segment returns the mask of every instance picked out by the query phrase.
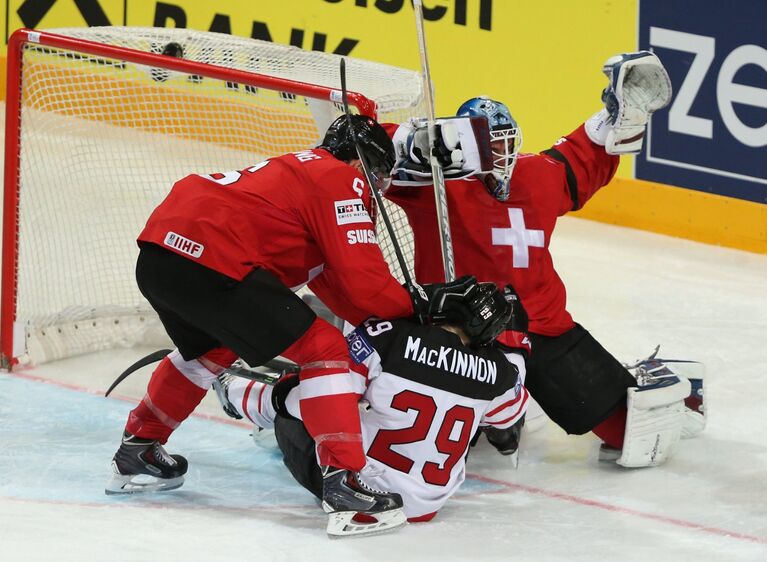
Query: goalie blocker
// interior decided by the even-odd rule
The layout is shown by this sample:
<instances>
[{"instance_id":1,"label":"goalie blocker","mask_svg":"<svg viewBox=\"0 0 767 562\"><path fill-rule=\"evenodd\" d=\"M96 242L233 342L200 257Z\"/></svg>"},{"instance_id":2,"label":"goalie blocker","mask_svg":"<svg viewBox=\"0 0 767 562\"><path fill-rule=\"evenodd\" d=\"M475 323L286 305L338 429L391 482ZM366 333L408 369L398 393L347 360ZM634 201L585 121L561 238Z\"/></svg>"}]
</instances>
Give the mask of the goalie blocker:
<instances>
[{"instance_id":1,"label":"goalie blocker","mask_svg":"<svg viewBox=\"0 0 767 562\"><path fill-rule=\"evenodd\" d=\"M490 142L490 133L487 119L483 116L438 118L435 122L436 137L434 145L430 147L426 119L413 119L407 124L399 125L384 125L391 134L398 158L391 175L399 177L399 184L407 184L409 179L417 184L425 180L431 181L430 153L436 157L443 169L446 178L455 179L479 173L485 173L493 171L493 157Z\"/></svg>"}]
</instances>

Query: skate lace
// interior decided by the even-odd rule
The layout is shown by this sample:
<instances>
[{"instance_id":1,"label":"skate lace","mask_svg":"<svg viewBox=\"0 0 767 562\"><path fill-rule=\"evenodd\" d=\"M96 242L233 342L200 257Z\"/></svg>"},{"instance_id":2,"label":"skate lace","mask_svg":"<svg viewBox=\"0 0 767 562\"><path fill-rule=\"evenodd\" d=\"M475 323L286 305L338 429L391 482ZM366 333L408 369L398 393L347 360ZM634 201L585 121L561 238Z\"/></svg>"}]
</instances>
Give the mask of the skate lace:
<instances>
[{"instance_id":1,"label":"skate lace","mask_svg":"<svg viewBox=\"0 0 767 562\"><path fill-rule=\"evenodd\" d=\"M154 458L160 462L166 465L171 466L175 466L176 462L165 450L159 442L155 442L153 448Z\"/></svg>"},{"instance_id":2,"label":"skate lace","mask_svg":"<svg viewBox=\"0 0 767 562\"><path fill-rule=\"evenodd\" d=\"M387 492L373 487L365 483L361 478L361 476L365 476L369 478L374 478L383 474L383 471L366 465L363 469L355 474L355 479L359 486L369 492L376 494L386 494Z\"/></svg>"}]
</instances>

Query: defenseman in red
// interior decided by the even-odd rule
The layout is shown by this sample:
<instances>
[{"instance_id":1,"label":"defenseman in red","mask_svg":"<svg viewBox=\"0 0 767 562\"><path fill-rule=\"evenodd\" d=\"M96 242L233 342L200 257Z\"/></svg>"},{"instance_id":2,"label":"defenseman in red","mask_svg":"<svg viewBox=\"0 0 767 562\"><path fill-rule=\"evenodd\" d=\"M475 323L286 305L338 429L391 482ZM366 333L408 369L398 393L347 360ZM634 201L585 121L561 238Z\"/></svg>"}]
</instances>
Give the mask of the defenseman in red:
<instances>
[{"instance_id":1,"label":"defenseman in red","mask_svg":"<svg viewBox=\"0 0 767 562\"><path fill-rule=\"evenodd\" d=\"M603 69L611 82L602 97L607 107L541 154L519 154L522 139L519 128L504 104L487 98L472 98L459 108L458 117L486 116L490 130L493 164L492 173L483 173L479 158L472 164L467 150L473 139L450 130L450 119L444 120L434 153L445 168L447 196L457 275L471 272L481 281L514 285L529 315L529 329L532 348L525 384L549 417L569 433L582 434L592 430L614 451L612 459L625 466L657 465L668 457L681 432L683 400L689 393L689 381L677 378L663 365L643 363L637 367L646 374L638 380L567 313L565 286L554 268L549 246L558 217L580 208L615 175L620 154L639 152L649 114L667 104L672 91L668 77L656 55L645 51L612 57ZM400 157L393 184L385 196L403 208L415 235L415 277L424 283L444 279L440 253L432 250L440 245L428 160L429 148L423 124L400 126L393 135Z\"/></svg>"},{"instance_id":2,"label":"defenseman in red","mask_svg":"<svg viewBox=\"0 0 767 562\"><path fill-rule=\"evenodd\" d=\"M316 315L293 291L308 284L338 316L356 324L371 315L394 318L426 313L426 301L412 290L413 298L391 275L375 238L370 187L364 182L355 144L360 147L376 182L384 181L394 162L393 144L381 126L371 118L353 115L351 128L345 116L332 123L320 147L270 159L245 169L209 175L190 175L176 183L165 200L154 210L138 239L140 251L136 269L137 285L158 314L177 349L164 358L152 375L145 397L129 415L122 443L113 460L113 476L106 489L108 494L173 489L182 485L188 462L180 455L167 455L162 445L199 403L217 376L239 356L254 367L282 354L302 367L301 411L306 427L316 442L319 461L324 466L356 472L365 465L357 405L348 365L348 354L342 333Z\"/></svg>"}]
</instances>

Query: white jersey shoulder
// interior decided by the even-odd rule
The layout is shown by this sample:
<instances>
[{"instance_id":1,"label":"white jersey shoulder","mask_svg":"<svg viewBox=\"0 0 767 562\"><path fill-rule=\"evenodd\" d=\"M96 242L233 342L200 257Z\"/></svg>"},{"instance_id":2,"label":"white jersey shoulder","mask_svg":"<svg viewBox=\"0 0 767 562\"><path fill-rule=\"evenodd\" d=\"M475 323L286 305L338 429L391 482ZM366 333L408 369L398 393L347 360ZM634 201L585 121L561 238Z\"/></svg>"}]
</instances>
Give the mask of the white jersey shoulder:
<instances>
[{"instance_id":1,"label":"white jersey shoulder","mask_svg":"<svg viewBox=\"0 0 767 562\"><path fill-rule=\"evenodd\" d=\"M401 493L408 518L425 516L438 511L465 479L465 458L471 439L481 424L507 428L523 415L527 405L527 392L522 385L523 357L511 364L501 351L476 352L462 345L457 337L445 331L413 325L405 321L368 321L346 337L352 356L366 376L367 384L363 398L367 405L361 414L363 444L371 469L361 476L369 486ZM455 367L460 359L476 366L473 370ZM418 355L413 353L413 339L420 338ZM434 360L418 361L420 355ZM496 369L493 382L488 374ZM491 368L490 362L499 364Z\"/></svg>"}]
</instances>

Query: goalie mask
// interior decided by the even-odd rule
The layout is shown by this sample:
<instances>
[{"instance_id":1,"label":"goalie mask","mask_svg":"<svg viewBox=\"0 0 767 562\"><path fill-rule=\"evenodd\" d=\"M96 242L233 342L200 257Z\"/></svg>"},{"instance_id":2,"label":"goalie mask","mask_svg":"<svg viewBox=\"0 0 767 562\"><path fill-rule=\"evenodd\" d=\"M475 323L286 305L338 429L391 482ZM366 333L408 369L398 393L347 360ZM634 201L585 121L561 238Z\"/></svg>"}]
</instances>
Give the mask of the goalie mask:
<instances>
[{"instance_id":1,"label":"goalie mask","mask_svg":"<svg viewBox=\"0 0 767 562\"><path fill-rule=\"evenodd\" d=\"M522 142L522 135L517 123L511 115L507 105L483 96L470 99L462 104L458 110L456 115L460 117L483 116L487 118L490 131L493 156L493 172L484 178L486 187L495 198L501 201L506 201L509 196L510 180Z\"/></svg>"},{"instance_id":2,"label":"goalie mask","mask_svg":"<svg viewBox=\"0 0 767 562\"><path fill-rule=\"evenodd\" d=\"M370 117L362 115L352 115L351 119L353 131L349 130L349 122L346 115L341 115L329 127L323 140L319 147L325 149L338 159L348 162L359 157L355 145L356 140L376 189L383 190L388 186L392 168L395 162L395 152L393 144L386 131L377 121Z\"/></svg>"}]
</instances>

